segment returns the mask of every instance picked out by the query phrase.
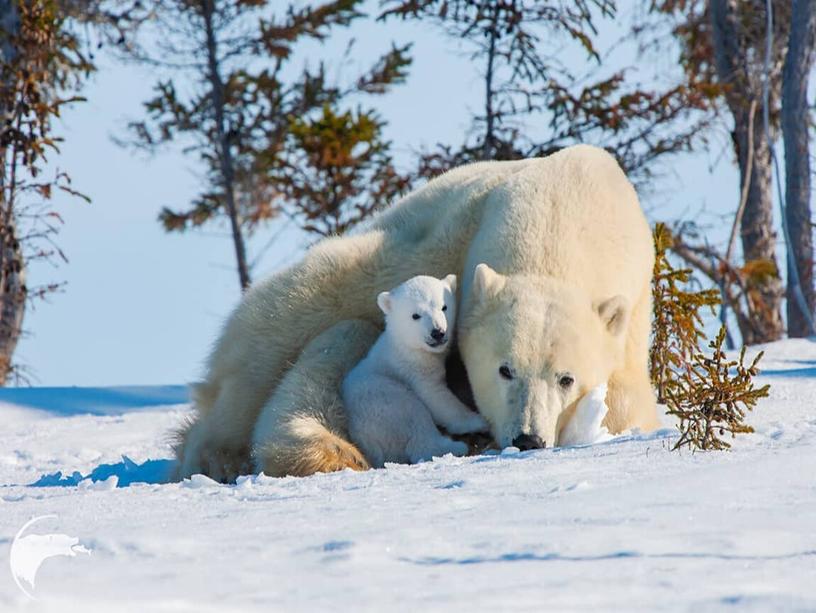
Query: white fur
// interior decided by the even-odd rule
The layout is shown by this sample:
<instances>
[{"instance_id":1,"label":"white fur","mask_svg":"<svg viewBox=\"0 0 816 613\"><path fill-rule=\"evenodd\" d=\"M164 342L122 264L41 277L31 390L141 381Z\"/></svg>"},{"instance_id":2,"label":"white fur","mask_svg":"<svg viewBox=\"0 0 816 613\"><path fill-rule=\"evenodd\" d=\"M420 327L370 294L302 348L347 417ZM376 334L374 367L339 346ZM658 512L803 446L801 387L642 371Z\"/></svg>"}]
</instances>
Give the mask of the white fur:
<instances>
[{"instance_id":1,"label":"white fur","mask_svg":"<svg viewBox=\"0 0 816 613\"><path fill-rule=\"evenodd\" d=\"M277 476L360 466L360 458L343 439L345 427L339 386L346 373L369 350L382 319L375 297L419 273L440 277L453 271L461 281L458 347L472 384L475 402L500 447L510 445L519 434L534 434L552 447L581 397L599 384L608 382L606 427L614 433L633 427L650 430L659 424L647 369L650 314L650 285L654 255L651 233L634 190L615 160L601 149L583 145L568 148L542 159L480 163L457 168L417 189L353 234L318 242L298 263L254 285L231 316L208 361L206 377L195 389L196 420L182 435L178 449L181 477L200 471L228 480L253 461L256 468ZM569 391L558 387L558 374L566 370L576 377ZM513 382L500 378L498 369L506 362L517 373ZM305 421L312 425L306 430L294 426ZM266 450L250 460L252 449Z\"/></svg>"},{"instance_id":2,"label":"white fur","mask_svg":"<svg viewBox=\"0 0 816 613\"><path fill-rule=\"evenodd\" d=\"M480 416L463 405L448 388L445 379L445 360L452 342L456 312L456 276L450 275L442 280L426 276L414 277L393 290L379 294L377 302L385 315L386 327L368 354L347 376L342 385L342 398L347 412L348 428L352 441L357 444L373 467L381 467L387 462L413 463L446 454L463 455L469 450L465 443L456 441L440 433L435 424L442 426L450 433L459 434L487 430L487 424Z\"/></svg>"}]
</instances>

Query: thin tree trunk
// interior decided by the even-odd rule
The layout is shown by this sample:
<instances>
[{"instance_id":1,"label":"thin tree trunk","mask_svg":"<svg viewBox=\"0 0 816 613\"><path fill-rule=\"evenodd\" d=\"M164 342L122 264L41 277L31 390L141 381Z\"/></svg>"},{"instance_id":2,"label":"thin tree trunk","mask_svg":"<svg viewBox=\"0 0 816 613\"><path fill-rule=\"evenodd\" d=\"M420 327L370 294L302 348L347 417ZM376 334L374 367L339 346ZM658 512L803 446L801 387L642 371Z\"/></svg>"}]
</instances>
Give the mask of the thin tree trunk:
<instances>
[{"instance_id":1,"label":"thin tree trunk","mask_svg":"<svg viewBox=\"0 0 816 613\"><path fill-rule=\"evenodd\" d=\"M771 155L761 122L755 122L753 137L753 166L748 183L748 194L740 230L743 255L745 263L764 261L772 265L774 270L778 270L775 250L777 238L773 223L773 180ZM781 338L783 331L781 312L783 292L781 279L777 273L759 275L749 284L754 290L751 294L751 309L755 322L751 328L742 331L744 344L753 344L771 341ZM741 183L746 180L748 170L748 114L736 109L734 115L736 125L734 133Z\"/></svg>"},{"instance_id":2,"label":"thin tree trunk","mask_svg":"<svg viewBox=\"0 0 816 613\"><path fill-rule=\"evenodd\" d=\"M208 77L211 85L213 109L216 126L217 145L225 198L232 234L241 289L246 290L251 283L242 228L242 220L235 201L234 173L234 162L225 123L224 110L224 86L221 78L216 37L214 29L215 0L202 0L202 16L205 23L208 66Z\"/></svg>"},{"instance_id":3,"label":"thin tree trunk","mask_svg":"<svg viewBox=\"0 0 816 613\"><path fill-rule=\"evenodd\" d=\"M495 151L494 143L495 139L494 133L495 127L495 115L493 107L494 95L493 87L496 46L496 41L498 34L498 4L493 13L493 23L490 32L490 37L487 58L487 68L485 78L485 109L486 129L482 154L482 159L487 160L492 158Z\"/></svg>"},{"instance_id":4,"label":"thin tree trunk","mask_svg":"<svg viewBox=\"0 0 816 613\"><path fill-rule=\"evenodd\" d=\"M783 71L782 98L782 128L785 148L786 210L790 240L788 247L793 253L805 301L812 315L816 304L813 281L813 248L810 199L809 131L808 126L809 110L807 101L808 79L813 62L816 43L816 7L813 0L793 0L793 17L788 49ZM812 333L807 318L801 311L792 287L789 282L787 294L788 335L792 337L806 337Z\"/></svg>"},{"instance_id":5,"label":"thin tree trunk","mask_svg":"<svg viewBox=\"0 0 816 613\"><path fill-rule=\"evenodd\" d=\"M757 99L760 91L761 78L749 64L750 50L744 47L745 39L738 30L739 19L737 4L729 0L711 0L710 6L715 62L719 81L727 87L726 100L734 119L733 141L740 173L740 186L748 179L748 192L740 229L744 262L766 262L778 271L775 251L776 237L773 226L772 161L762 122L754 122L752 139L749 139L751 101ZM753 321L751 326L739 325L744 344L752 344L771 341L781 338L783 330L781 311L783 292L779 273L756 275L750 282L751 313ZM778 80L771 79L772 99L778 99ZM753 146L753 167L748 169L749 143Z\"/></svg>"},{"instance_id":6,"label":"thin tree trunk","mask_svg":"<svg viewBox=\"0 0 816 613\"><path fill-rule=\"evenodd\" d=\"M0 222L0 385L5 385L12 366L12 358L21 334L27 295L25 262L16 231L13 215L8 220L5 216Z\"/></svg>"},{"instance_id":7,"label":"thin tree trunk","mask_svg":"<svg viewBox=\"0 0 816 613\"><path fill-rule=\"evenodd\" d=\"M6 147L0 147L0 385L5 385L12 366L12 358L21 334L27 295L25 261L17 234L14 207L14 194L7 180L6 172L9 164L16 161L8 158L10 153ZM0 29L3 35L2 46L2 61L4 66L8 66L16 62L16 49L9 39L19 32L20 23L15 0L0 0ZM15 82L0 82L0 127L6 126L11 118L14 96L16 89ZM12 75L6 72L5 79L13 79Z\"/></svg>"}]
</instances>

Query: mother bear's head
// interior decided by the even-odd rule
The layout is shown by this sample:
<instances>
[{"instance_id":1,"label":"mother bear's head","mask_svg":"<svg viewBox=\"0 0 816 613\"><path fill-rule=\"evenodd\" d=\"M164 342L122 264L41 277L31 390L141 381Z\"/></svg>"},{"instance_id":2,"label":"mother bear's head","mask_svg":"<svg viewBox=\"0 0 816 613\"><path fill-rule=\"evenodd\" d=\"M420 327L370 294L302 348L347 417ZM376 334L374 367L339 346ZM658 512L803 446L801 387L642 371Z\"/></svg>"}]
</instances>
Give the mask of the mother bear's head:
<instances>
[{"instance_id":1,"label":"mother bear's head","mask_svg":"<svg viewBox=\"0 0 816 613\"><path fill-rule=\"evenodd\" d=\"M459 347L480 413L489 421L493 435L500 447L514 445L524 449L555 445L560 431L572 413L577 402L586 392L605 382L622 359L629 307L625 298L618 296L609 297L595 304L583 291L554 279L519 275L503 276L484 264L479 264L475 270L459 324Z\"/></svg>"}]
</instances>

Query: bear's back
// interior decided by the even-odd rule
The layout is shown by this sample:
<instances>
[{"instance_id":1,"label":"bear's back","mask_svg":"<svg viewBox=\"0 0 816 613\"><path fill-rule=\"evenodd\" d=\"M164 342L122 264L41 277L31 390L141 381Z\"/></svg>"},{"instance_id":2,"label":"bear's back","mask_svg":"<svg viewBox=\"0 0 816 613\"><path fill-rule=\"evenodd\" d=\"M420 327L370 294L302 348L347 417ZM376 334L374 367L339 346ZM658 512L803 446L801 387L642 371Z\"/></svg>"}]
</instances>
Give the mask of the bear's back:
<instances>
[{"instance_id":1,"label":"bear's back","mask_svg":"<svg viewBox=\"0 0 816 613\"><path fill-rule=\"evenodd\" d=\"M466 268L466 279L478 263L485 262L500 272L552 277L563 280L588 291L591 296L601 298L621 293L634 300L644 284L651 278L654 256L650 229L639 203L635 190L613 157L603 150L592 146L580 145L565 149L546 158L537 159L492 189L487 199L482 224L472 244Z\"/></svg>"}]
</instances>

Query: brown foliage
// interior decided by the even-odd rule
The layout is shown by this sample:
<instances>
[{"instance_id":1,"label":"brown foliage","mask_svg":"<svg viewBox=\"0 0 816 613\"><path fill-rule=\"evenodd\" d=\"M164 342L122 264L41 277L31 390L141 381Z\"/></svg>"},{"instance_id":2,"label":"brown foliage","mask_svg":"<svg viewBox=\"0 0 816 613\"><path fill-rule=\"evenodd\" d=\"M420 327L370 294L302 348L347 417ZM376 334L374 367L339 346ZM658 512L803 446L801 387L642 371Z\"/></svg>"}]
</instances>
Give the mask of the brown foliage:
<instances>
[{"instance_id":1,"label":"brown foliage","mask_svg":"<svg viewBox=\"0 0 816 613\"><path fill-rule=\"evenodd\" d=\"M59 190L88 199L72 189L68 175L59 172L49 178L41 177L41 170L49 153L58 151L59 139L53 134L53 120L58 117L63 106L80 99L62 94L76 86L93 67L81 51L78 39L70 32L60 5L52 0L34 0L30 2L6 3L0 38L2 61L0 68L0 386L12 374L25 381L23 371L12 363L12 356L23 330L23 317L27 302L59 289L58 282L29 288L26 278L27 265L32 259L67 260L53 239L62 222L60 217L48 204L55 191Z\"/></svg>"},{"instance_id":2,"label":"brown foliage","mask_svg":"<svg viewBox=\"0 0 816 613\"><path fill-rule=\"evenodd\" d=\"M743 255L746 265L754 261L769 270L776 269L776 232L773 219L772 144L778 136L782 72L792 19L796 19L789 0L667 0L650 0L649 15L671 28L668 36L652 36L653 44L658 45L660 40L672 40L681 46L680 62L689 83L711 88L714 112L726 111L731 117L727 121L735 160L739 168L743 191L737 228L741 237ZM728 278L736 276L729 271L716 281L722 289L725 306L731 308L743 298L747 304L735 310L742 338L748 344L778 340L784 331L781 309L784 292L779 274L750 274L750 283ZM795 275L788 276L791 297L799 297ZM772 8L772 31L768 31L768 4ZM764 119L754 121L753 109L758 107ZM696 258L685 258L688 263L698 269ZM709 258L702 258L702 265L710 268ZM731 269L730 256L723 263ZM767 129L764 118L767 112Z\"/></svg>"},{"instance_id":3,"label":"brown foliage","mask_svg":"<svg viewBox=\"0 0 816 613\"><path fill-rule=\"evenodd\" d=\"M618 4L611 0L582 0L578 2L542 2L538 1L494 2L483 0L386 0L382 18L418 19L438 25L446 35L466 42L473 62L484 67L480 75L485 85L484 111L474 116L468 139L458 148L441 143L421 157L418 175L430 177L462 163L486 159L513 159L547 155L569 145L581 142L596 143L611 152L633 178L646 178L651 174L657 160L671 154L692 149L702 138L702 128L709 116L699 112L708 108L713 91L691 82L646 88L639 84L631 66L610 74L604 62L605 52L596 46L598 21L615 19ZM578 46L587 54L587 66L575 71L560 63L564 41Z\"/></svg>"},{"instance_id":4,"label":"brown foliage","mask_svg":"<svg viewBox=\"0 0 816 613\"><path fill-rule=\"evenodd\" d=\"M773 304L764 299L764 291L769 281L779 277L777 265L773 260L762 258L748 259L741 265L732 263L726 254L722 254L704 240L704 234L694 222L683 222L674 227L670 250L699 272L706 276L719 287L722 302L734 313L743 341L747 344L759 343L763 337L763 322L773 318Z\"/></svg>"},{"instance_id":5,"label":"brown foliage","mask_svg":"<svg viewBox=\"0 0 816 613\"><path fill-rule=\"evenodd\" d=\"M382 123L370 108L351 109L350 98L358 104L369 97L383 94L406 79L410 45L394 46L375 61L371 68L345 84L331 81L323 62L307 64L302 70L293 70L292 57L300 42L325 40L335 28L347 26L362 17L362 0L326 0L301 8L294 1L282 7L268 0L211 0L215 29L209 49L189 45L201 28L200 4L176 0L160 0L155 25L163 33L164 56L151 57L137 49L135 59L184 71L201 86L191 94L172 79L157 82L154 97L144 104L146 119L131 122L132 146L151 151L170 144L181 145L185 154L197 155L209 179L200 193L189 206L162 208L159 218L167 231L183 231L228 217L237 245L268 220L283 215L292 219L304 230L322 235L341 233L402 193L409 181L393 165L389 143L382 138ZM213 76L218 78L220 96L214 96ZM205 56L210 58L210 69L203 70Z\"/></svg>"}]
</instances>

